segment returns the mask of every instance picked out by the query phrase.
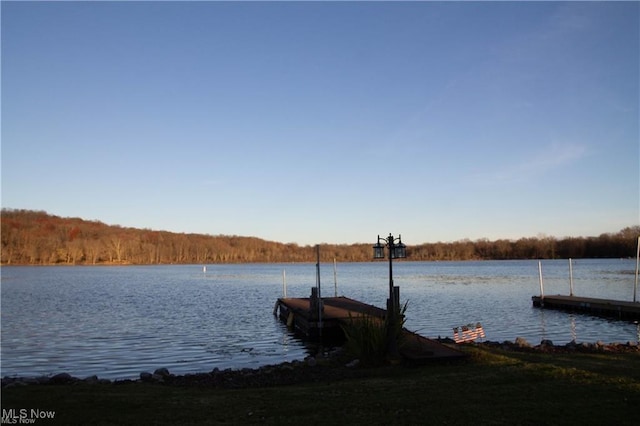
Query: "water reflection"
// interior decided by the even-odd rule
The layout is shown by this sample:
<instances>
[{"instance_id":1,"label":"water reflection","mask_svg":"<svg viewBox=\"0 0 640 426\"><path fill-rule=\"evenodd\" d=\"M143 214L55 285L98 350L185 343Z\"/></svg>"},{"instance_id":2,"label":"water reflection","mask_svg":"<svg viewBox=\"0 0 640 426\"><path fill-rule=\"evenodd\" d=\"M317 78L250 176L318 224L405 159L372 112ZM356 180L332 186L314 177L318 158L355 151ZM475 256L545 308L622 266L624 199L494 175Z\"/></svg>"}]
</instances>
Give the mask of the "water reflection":
<instances>
[{"instance_id":1,"label":"water reflection","mask_svg":"<svg viewBox=\"0 0 640 426\"><path fill-rule=\"evenodd\" d=\"M546 315L546 311L542 308L540 311L540 325L542 340L547 340L547 331L545 319Z\"/></svg>"},{"instance_id":2,"label":"water reflection","mask_svg":"<svg viewBox=\"0 0 640 426\"><path fill-rule=\"evenodd\" d=\"M598 341L609 343L640 343L640 325L637 321L633 322L620 321L612 319L592 316L586 314L566 312L555 310L537 309L539 321L539 341L535 336L535 330L530 334L531 338L530 343L536 344L543 340L550 340L558 346L572 342L577 343L594 343Z\"/></svg>"}]
</instances>

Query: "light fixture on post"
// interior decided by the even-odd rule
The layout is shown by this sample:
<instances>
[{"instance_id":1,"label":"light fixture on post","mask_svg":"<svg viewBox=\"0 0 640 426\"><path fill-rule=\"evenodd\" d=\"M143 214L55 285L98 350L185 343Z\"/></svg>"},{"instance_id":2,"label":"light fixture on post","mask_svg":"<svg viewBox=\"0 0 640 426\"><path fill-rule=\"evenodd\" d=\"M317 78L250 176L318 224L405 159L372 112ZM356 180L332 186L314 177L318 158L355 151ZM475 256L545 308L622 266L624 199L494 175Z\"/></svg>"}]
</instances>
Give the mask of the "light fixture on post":
<instances>
[{"instance_id":1,"label":"light fixture on post","mask_svg":"<svg viewBox=\"0 0 640 426\"><path fill-rule=\"evenodd\" d=\"M405 258L406 256L406 245L401 242L401 240L400 235L398 239L398 244L394 244L393 249L393 257L396 258Z\"/></svg>"},{"instance_id":2,"label":"light fixture on post","mask_svg":"<svg viewBox=\"0 0 640 426\"><path fill-rule=\"evenodd\" d=\"M378 235L377 243L373 247L373 255L374 259L384 259L384 248L388 248L389 268L389 297L387 301L387 311L389 339L389 353L394 356L397 352L395 331L396 321L400 319L398 318L399 310L399 288L394 287L393 276L393 258L406 258L406 245L402 243L401 236L395 239L391 233L387 238L382 238Z\"/></svg>"},{"instance_id":3,"label":"light fixture on post","mask_svg":"<svg viewBox=\"0 0 640 426\"><path fill-rule=\"evenodd\" d=\"M373 254L374 259L381 259L385 258L384 251L385 246L380 243L380 238L378 235L378 242L373 246L374 252L374 256Z\"/></svg>"}]
</instances>

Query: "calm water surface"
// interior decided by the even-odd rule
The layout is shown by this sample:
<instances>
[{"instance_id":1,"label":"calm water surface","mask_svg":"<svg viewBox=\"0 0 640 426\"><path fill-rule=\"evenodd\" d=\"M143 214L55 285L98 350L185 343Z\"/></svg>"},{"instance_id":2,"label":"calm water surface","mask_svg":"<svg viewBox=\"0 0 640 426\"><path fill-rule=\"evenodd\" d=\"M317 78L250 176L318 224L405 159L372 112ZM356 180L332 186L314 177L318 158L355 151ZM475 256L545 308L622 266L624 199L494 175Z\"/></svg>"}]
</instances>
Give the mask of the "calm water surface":
<instances>
[{"instance_id":1,"label":"calm water surface","mask_svg":"<svg viewBox=\"0 0 640 426\"><path fill-rule=\"evenodd\" d=\"M316 281L314 264L251 264L247 265L207 265L206 273L201 265L102 267L8 267L2 269L1 308L1 375L29 376L65 372L81 377L95 374L103 378L137 378L140 372L165 367L177 374L209 371L213 369L256 367L304 358L309 349L272 316L275 302L283 293L283 270L286 271L287 296L307 298ZM478 322L483 324L488 340L501 341L523 337L535 344L545 338L561 345L575 339L579 342L638 342L638 324L540 309L531 307L531 296L539 294L538 261L486 261L481 262L398 262L394 264L394 281L400 288L402 303L408 302L407 328L429 337L452 336L452 327ZM322 296L343 295L384 308L388 294L388 262L337 264L337 287L332 264L321 264ZM581 296L633 300L635 260L611 260L574 260L574 294ZM569 294L568 261L542 261L545 294Z\"/></svg>"}]
</instances>

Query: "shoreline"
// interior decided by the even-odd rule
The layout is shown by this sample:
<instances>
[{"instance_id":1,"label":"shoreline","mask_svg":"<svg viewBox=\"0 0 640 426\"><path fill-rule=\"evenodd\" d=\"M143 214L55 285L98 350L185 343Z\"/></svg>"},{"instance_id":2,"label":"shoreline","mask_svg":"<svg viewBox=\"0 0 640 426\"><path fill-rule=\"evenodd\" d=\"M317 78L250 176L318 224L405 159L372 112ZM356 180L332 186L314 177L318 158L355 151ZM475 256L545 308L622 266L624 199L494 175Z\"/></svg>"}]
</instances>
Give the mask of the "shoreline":
<instances>
[{"instance_id":1,"label":"shoreline","mask_svg":"<svg viewBox=\"0 0 640 426\"><path fill-rule=\"evenodd\" d=\"M331 379L338 380L352 378L366 377L368 370L390 366L390 364L374 367L361 366L359 360L350 358L341 350L321 357L308 356L303 360L298 360L254 368L228 369L221 370L215 367L211 372L192 373L181 375L172 374L167 368L161 367L152 372L141 372L138 379L100 379L96 374L82 379L65 372L49 376L45 375L33 377L23 376L5 376L0 379L2 390L15 387L44 385L48 386L55 385L84 384L97 385L127 385L145 383L189 387L208 387L232 389L289 385ZM533 345L521 337L513 341L495 342L491 341L456 344L449 338L435 339L443 344L462 349L466 347L483 347L515 352L526 352L554 354L603 354L640 353L640 343L636 342L618 343L620 342L606 343L599 341L595 343L581 343L573 342L563 345L555 345L549 340L542 340L539 345ZM467 361L463 360L439 361L441 363L453 364ZM403 366L413 366L404 361Z\"/></svg>"}]
</instances>

